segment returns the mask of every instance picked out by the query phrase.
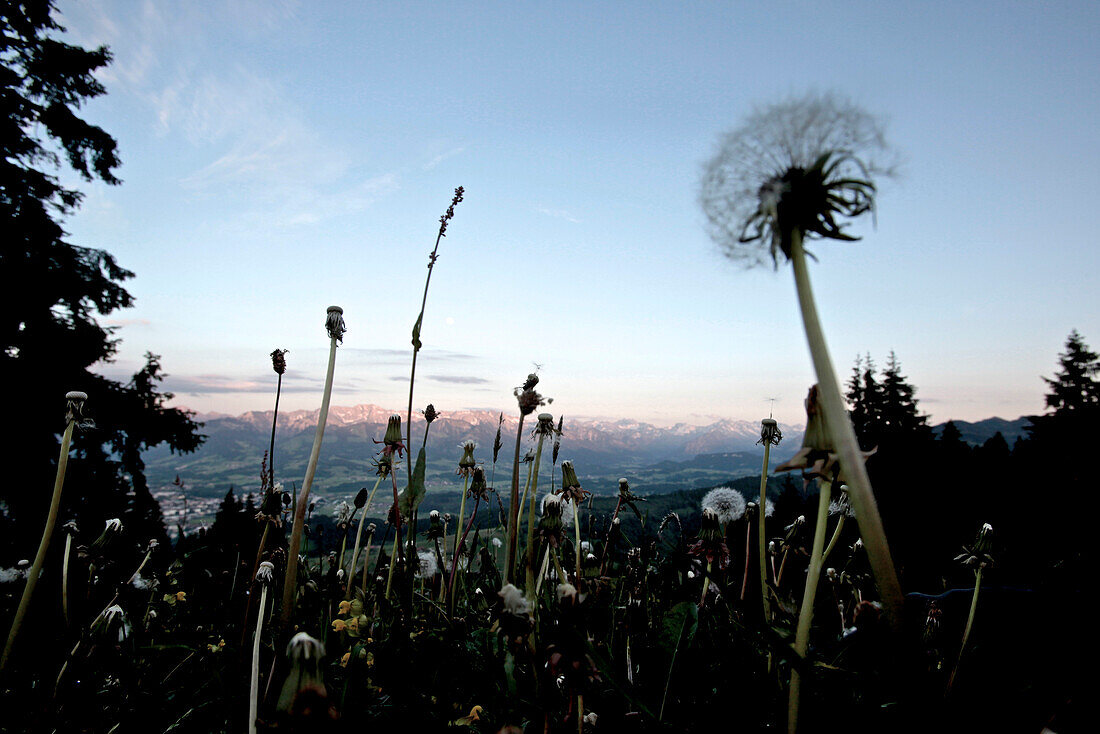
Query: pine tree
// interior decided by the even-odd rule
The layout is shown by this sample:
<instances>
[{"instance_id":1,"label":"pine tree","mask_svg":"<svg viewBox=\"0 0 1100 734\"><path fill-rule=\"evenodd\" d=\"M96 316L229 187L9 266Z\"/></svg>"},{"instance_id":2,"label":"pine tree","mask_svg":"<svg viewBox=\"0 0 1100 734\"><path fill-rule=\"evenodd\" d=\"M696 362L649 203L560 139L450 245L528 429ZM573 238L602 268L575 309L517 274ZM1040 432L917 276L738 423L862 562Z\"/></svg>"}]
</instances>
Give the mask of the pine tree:
<instances>
[{"instance_id":1,"label":"pine tree","mask_svg":"<svg viewBox=\"0 0 1100 734\"><path fill-rule=\"evenodd\" d=\"M1090 350L1079 333L1074 329L1067 339L1065 351L1059 355L1060 371L1052 378L1043 378L1050 390L1045 399L1047 407L1053 409L1054 415L1059 416L1097 408L1100 404L1100 382L1096 379L1100 371L1100 355Z\"/></svg>"},{"instance_id":2,"label":"pine tree","mask_svg":"<svg viewBox=\"0 0 1100 734\"><path fill-rule=\"evenodd\" d=\"M876 377L876 366L868 353L864 358L857 356L852 374L847 384L847 397L850 407L850 417L862 448L869 449L877 445L881 436L882 424L883 399L882 388Z\"/></svg>"},{"instance_id":3,"label":"pine tree","mask_svg":"<svg viewBox=\"0 0 1100 734\"><path fill-rule=\"evenodd\" d=\"M111 60L106 47L89 50L55 39L64 30L53 18L52 0L5 1L0 7L0 224L5 240L0 253L0 381L7 389L6 412L18 426L3 442L3 464L7 473L0 494L19 536L36 534L47 503L55 465L64 418L63 394L72 389L88 393L87 411L99 426L75 436L66 487L81 488L63 497L62 516L109 514L122 517L131 493L142 515L155 521L140 452L163 442L176 451L193 451L203 440L189 413L164 406L170 395L157 391L162 376L158 359L152 355L127 385L92 372L93 367L110 361L118 347L111 328L100 325L98 318L132 305L134 299L121 283L133 276L107 252L69 243L61 222L76 212L83 194L62 184L59 173L66 165L86 181L119 182L113 171L120 165L115 141L105 131L77 116L82 103L105 92L93 73ZM26 538L5 536L10 552L25 552Z\"/></svg>"},{"instance_id":4,"label":"pine tree","mask_svg":"<svg viewBox=\"0 0 1100 734\"><path fill-rule=\"evenodd\" d=\"M927 423L927 417L919 413L915 396L916 390L901 372L901 368L895 353L891 350L881 384L882 407L881 420L881 432L882 440L889 443L916 442L925 443L931 439L933 433Z\"/></svg>"}]
</instances>

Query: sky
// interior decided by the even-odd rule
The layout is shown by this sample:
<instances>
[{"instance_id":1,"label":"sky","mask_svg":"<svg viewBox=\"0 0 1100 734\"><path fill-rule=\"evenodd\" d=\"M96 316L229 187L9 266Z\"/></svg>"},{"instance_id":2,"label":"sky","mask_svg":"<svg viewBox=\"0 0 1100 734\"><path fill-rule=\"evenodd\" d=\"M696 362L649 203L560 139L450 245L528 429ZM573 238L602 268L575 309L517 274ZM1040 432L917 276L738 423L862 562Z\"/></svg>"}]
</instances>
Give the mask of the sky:
<instances>
[{"instance_id":1,"label":"sky","mask_svg":"<svg viewBox=\"0 0 1100 734\"><path fill-rule=\"evenodd\" d=\"M337 357L333 404L407 404L411 338L439 220L457 185L467 191L441 245L427 300L414 400L418 407L516 409L511 391L537 365L554 413L662 423L708 423L720 417L804 422L802 399L814 379L789 267L747 269L727 259L707 234L698 196L702 168L725 133L755 108L812 90L842 94L885 121L888 139L903 159L898 176L880 185L876 221L852 224L858 243L817 242L811 276L834 363L843 381L858 354L869 353L880 367L893 350L932 422L1042 413L1045 386L1071 329L1100 346L1099 252L1090 216L1100 198L1100 5L1094 2L749 3L611 2L394 3L233 0L218 3L58 0L61 21L76 44L110 46L114 62L99 73L108 93L84 106L84 114L119 140L122 186L82 183L84 207L65 222L72 243L108 250L137 275L126 283L137 304L105 318L121 340L116 360L100 370L120 379L138 369L147 350L160 355L175 404L210 414L271 409L275 382L268 353L289 348L281 409L318 408L329 342L323 326L328 305L343 306L348 330Z\"/></svg>"}]
</instances>

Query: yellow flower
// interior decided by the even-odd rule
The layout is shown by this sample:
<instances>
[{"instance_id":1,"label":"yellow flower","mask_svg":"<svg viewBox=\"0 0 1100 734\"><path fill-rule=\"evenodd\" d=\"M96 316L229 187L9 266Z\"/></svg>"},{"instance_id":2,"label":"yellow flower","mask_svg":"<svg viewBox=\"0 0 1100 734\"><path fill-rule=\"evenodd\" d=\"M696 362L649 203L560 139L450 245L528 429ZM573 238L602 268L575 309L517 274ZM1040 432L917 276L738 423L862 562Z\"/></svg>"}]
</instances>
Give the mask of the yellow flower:
<instances>
[{"instance_id":1,"label":"yellow flower","mask_svg":"<svg viewBox=\"0 0 1100 734\"><path fill-rule=\"evenodd\" d=\"M339 632L345 631L345 629L349 626L348 623L343 620L337 619L332 622L332 627L334 631Z\"/></svg>"},{"instance_id":2,"label":"yellow flower","mask_svg":"<svg viewBox=\"0 0 1100 734\"><path fill-rule=\"evenodd\" d=\"M347 652L341 657L340 666L346 668L350 659L351 653Z\"/></svg>"},{"instance_id":3,"label":"yellow flower","mask_svg":"<svg viewBox=\"0 0 1100 734\"><path fill-rule=\"evenodd\" d=\"M358 633L359 631L359 620L356 616L347 621L346 626L351 632Z\"/></svg>"},{"instance_id":4,"label":"yellow flower","mask_svg":"<svg viewBox=\"0 0 1100 734\"><path fill-rule=\"evenodd\" d=\"M176 599L181 602L186 601L186 592L182 591L180 591L176 593Z\"/></svg>"},{"instance_id":5,"label":"yellow flower","mask_svg":"<svg viewBox=\"0 0 1100 734\"><path fill-rule=\"evenodd\" d=\"M346 600L339 603L339 614L348 614L351 609L351 602Z\"/></svg>"}]
</instances>

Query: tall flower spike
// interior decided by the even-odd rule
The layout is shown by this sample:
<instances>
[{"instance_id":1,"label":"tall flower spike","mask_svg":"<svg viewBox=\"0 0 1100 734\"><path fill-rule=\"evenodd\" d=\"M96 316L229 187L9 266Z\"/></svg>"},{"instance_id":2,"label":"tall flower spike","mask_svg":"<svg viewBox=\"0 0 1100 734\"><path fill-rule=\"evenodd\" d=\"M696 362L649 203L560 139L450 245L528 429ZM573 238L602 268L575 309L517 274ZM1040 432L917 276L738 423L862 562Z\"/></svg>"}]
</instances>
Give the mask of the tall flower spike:
<instances>
[{"instance_id":1,"label":"tall flower spike","mask_svg":"<svg viewBox=\"0 0 1100 734\"><path fill-rule=\"evenodd\" d=\"M346 328L343 316L343 309L338 306L330 306L327 311L326 329L330 338L342 343L343 336L346 332Z\"/></svg>"}]
</instances>

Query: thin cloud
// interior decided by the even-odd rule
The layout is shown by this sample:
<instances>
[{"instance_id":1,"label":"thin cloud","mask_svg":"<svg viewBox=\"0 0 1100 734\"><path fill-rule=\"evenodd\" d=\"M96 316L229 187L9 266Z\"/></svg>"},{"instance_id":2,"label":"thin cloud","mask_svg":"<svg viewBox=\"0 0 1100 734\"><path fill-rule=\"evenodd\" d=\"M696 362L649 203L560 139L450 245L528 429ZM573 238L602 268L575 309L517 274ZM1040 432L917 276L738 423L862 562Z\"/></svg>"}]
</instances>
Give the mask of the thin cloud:
<instances>
[{"instance_id":1,"label":"thin cloud","mask_svg":"<svg viewBox=\"0 0 1100 734\"><path fill-rule=\"evenodd\" d=\"M465 146L461 146L437 155L423 165L423 170L427 171L433 169L445 160L454 156L461 154L465 150Z\"/></svg>"},{"instance_id":2,"label":"thin cloud","mask_svg":"<svg viewBox=\"0 0 1100 734\"><path fill-rule=\"evenodd\" d=\"M534 210L540 214L555 218L563 219L571 223L580 223L580 220L578 219L568 211L561 209L554 209L543 207L538 207Z\"/></svg>"},{"instance_id":3,"label":"thin cloud","mask_svg":"<svg viewBox=\"0 0 1100 734\"><path fill-rule=\"evenodd\" d=\"M432 381L453 384L470 385L489 384L490 380L474 376L442 375L429 375L425 378Z\"/></svg>"}]
</instances>

